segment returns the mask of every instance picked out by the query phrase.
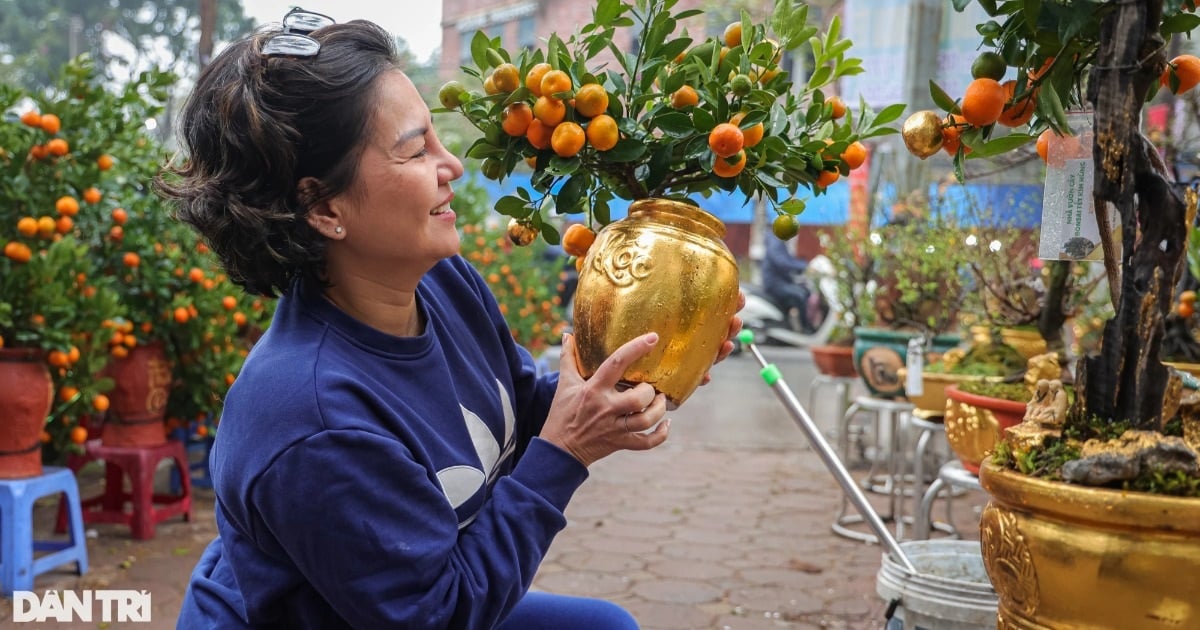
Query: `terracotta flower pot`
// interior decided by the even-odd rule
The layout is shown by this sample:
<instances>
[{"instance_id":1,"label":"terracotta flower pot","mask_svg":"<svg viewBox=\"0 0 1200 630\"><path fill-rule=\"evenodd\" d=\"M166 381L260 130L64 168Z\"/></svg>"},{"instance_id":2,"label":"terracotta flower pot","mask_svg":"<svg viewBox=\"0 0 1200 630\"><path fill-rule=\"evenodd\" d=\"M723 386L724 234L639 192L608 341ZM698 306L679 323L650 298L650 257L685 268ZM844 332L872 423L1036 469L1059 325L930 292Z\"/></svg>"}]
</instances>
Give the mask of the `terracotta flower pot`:
<instances>
[{"instance_id":1,"label":"terracotta flower pot","mask_svg":"<svg viewBox=\"0 0 1200 630\"><path fill-rule=\"evenodd\" d=\"M165 443L164 415L172 379L172 372L166 360L163 344L158 342L133 348L126 358L111 361L102 374L114 379L114 388L108 395L111 405L104 423L101 440L105 445L131 447L159 445Z\"/></svg>"},{"instance_id":2,"label":"terracotta flower pot","mask_svg":"<svg viewBox=\"0 0 1200 630\"><path fill-rule=\"evenodd\" d=\"M997 467L989 461L982 468L979 481L992 498L981 515L981 547L986 570L999 598L998 627L1002 629L1060 630L1107 629L1172 630L1200 627L1200 511L1200 499L1088 487L1039 479Z\"/></svg>"},{"instance_id":3,"label":"terracotta flower pot","mask_svg":"<svg viewBox=\"0 0 1200 630\"><path fill-rule=\"evenodd\" d=\"M1026 411L1025 403L977 395L961 391L952 384L944 390L948 400L944 419L947 439L953 451L959 458L964 468L975 474L979 473L980 464L1002 438L1004 429L1020 424Z\"/></svg>"},{"instance_id":4,"label":"terracotta flower pot","mask_svg":"<svg viewBox=\"0 0 1200 630\"><path fill-rule=\"evenodd\" d=\"M816 369L822 374L837 377L853 377L858 375L854 365L853 346L828 345L810 347Z\"/></svg>"},{"instance_id":5,"label":"terracotta flower pot","mask_svg":"<svg viewBox=\"0 0 1200 630\"><path fill-rule=\"evenodd\" d=\"M36 349L0 349L0 478L9 479L39 476L42 472L41 435L53 402L53 381L44 361L44 353Z\"/></svg>"},{"instance_id":6,"label":"terracotta flower pot","mask_svg":"<svg viewBox=\"0 0 1200 630\"><path fill-rule=\"evenodd\" d=\"M722 240L726 228L717 218L692 205L663 199L646 199L631 204L627 218L610 224L600 231L583 264L575 297L574 326L582 376L590 377L607 357L629 340L649 332L658 332L660 340L654 349L627 369L623 379L632 383L649 382L676 407L697 389L729 334L729 322L736 310L739 290L737 262Z\"/></svg>"}]
</instances>

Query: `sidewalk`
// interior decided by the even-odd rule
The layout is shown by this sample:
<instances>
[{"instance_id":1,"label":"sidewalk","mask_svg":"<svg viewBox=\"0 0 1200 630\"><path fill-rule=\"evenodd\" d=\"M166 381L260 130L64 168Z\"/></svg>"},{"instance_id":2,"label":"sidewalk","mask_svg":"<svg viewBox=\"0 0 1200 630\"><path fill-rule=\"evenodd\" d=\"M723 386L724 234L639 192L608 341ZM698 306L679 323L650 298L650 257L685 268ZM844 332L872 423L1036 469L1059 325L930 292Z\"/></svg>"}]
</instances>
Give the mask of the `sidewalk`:
<instances>
[{"instance_id":1,"label":"sidewalk","mask_svg":"<svg viewBox=\"0 0 1200 630\"><path fill-rule=\"evenodd\" d=\"M881 548L834 536L829 527L841 504L841 489L769 388L759 379L757 362L743 354L714 367L712 383L702 388L680 409L672 413L672 438L663 446L647 453L619 453L597 463L568 508L569 525L556 539L534 582L534 589L609 599L627 607L646 629L730 628L735 630L832 628L873 629L882 627L886 604L874 593ZM192 522L172 521L160 525L153 541L131 541L126 527L92 525L98 536L89 540L91 571L81 578L64 570L39 576L35 589L148 589L153 595L153 622L130 627L173 628L188 576L202 550L215 534L211 490L195 490ZM766 347L763 353L778 366L801 402L808 404L808 385L814 373L807 350ZM973 491L953 501L954 521L966 538L977 539L977 515L987 496ZM831 441L835 424L833 401L825 399L809 410ZM11 622L11 602L0 599L0 626L23 627ZM40 527L48 527L52 507L39 508ZM99 628L99 624L57 624L61 628ZM883 497L872 496L872 501L882 509ZM84 477L85 486L99 481Z\"/></svg>"}]
</instances>

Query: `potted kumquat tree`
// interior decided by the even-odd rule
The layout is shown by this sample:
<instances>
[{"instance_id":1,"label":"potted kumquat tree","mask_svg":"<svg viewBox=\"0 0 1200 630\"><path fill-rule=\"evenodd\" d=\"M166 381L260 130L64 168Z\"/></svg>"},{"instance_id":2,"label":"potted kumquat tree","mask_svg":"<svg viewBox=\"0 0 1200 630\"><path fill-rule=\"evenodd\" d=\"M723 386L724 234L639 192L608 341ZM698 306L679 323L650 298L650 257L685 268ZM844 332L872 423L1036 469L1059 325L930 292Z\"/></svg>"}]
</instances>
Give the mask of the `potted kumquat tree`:
<instances>
[{"instance_id":1,"label":"potted kumquat tree","mask_svg":"<svg viewBox=\"0 0 1200 630\"><path fill-rule=\"evenodd\" d=\"M0 238L5 251L0 261L0 415L7 423L0 437L0 476L19 477L40 475L44 449L51 460L84 442L87 434L78 419L108 408L105 393L113 383L93 376L105 366L107 358L102 340L97 335L101 322L120 313L111 278L105 276L89 250L88 215L97 211L98 186L111 162L96 127L71 115L76 97L63 86L46 94L29 94L7 85L0 85ZM119 117L120 109L107 115Z\"/></svg>"},{"instance_id":2,"label":"potted kumquat tree","mask_svg":"<svg viewBox=\"0 0 1200 630\"><path fill-rule=\"evenodd\" d=\"M581 259L573 319L583 374L590 375L619 344L651 330L670 340L626 370L626 380L652 383L676 405L692 393L719 350L737 303L737 264L722 241L724 224L697 206L697 198L732 192L764 198L776 212L775 233L784 239L795 235L805 202L795 196L802 187L819 193L866 158L862 140L894 132L886 125L900 117L902 104L876 112L862 104L854 115L826 90L840 77L861 72L860 61L846 55L852 43L842 39L836 18L825 34L807 22L807 6L790 1L778 2L768 27L743 14L741 20L727 25L721 37L692 38L686 28L700 28L703 11L674 11L675 0L598 1L591 22L567 39L551 34L545 47L512 53L480 31L471 41L472 66L462 68L479 89L452 80L438 94L444 109L459 112L482 133L466 155L481 159L484 176L505 179L522 160L533 166L532 184L498 200L496 210L510 218L509 235L520 246L540 237ZM816 66L808 78L796 78L782 65L784 53L809 44ZM561 237L549 214L584 214L585 222ZM637 50L624 51L617 44L617 29L638 33ZM612 222L612 202L631 201L626 219Z\"/></svg>"}]
</instances>

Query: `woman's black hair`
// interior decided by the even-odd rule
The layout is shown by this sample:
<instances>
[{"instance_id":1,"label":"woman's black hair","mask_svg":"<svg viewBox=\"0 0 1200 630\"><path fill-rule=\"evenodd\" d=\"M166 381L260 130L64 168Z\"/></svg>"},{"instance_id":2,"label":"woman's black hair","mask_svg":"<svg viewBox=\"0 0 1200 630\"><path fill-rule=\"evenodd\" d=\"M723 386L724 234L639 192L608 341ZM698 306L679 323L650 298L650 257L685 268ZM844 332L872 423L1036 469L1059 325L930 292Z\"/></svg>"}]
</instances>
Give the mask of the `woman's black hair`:
<instances>
[{"instance_id":1,"label":"woman's black hair","mask_svg":"<svg viewBox=\"0 0 1200 630\"><path fill-rule=\"evenodd\" d=\"M219 257L231 280L253 294L271 297L287 292L297 276L320 282L325 271L325 239L305 220L311 204L344 193L353 181L376 97L377 78L399 68L393 37L370 21L328 25L309 34L321 44L318 54L308 57L263 56L262 46L280 31L261 31L228 46L204 69L180 116L179 133L183 160L167 166L155 182L158 192L176 205L176 216L196 229ZM309 176L320 185L301 187L298 182Z\"/></svg>"}]
</instances>

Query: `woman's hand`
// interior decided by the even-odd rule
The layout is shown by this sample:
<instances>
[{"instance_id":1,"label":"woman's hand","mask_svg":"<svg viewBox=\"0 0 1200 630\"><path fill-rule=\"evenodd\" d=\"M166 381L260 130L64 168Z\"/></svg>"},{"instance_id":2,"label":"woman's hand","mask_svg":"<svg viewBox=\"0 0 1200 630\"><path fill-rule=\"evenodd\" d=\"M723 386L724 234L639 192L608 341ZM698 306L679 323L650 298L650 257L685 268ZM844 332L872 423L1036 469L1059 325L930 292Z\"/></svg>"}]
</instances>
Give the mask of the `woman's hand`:
<instances>
[{"instance_id":1,"label":"woman's hand","mask_svg":"<svg viewBox=\"0 0 1200 630\"><path fill-rule=\"evenodd\" d=\"M586 380L580 375L573 334L563 338L558 386L545 424L540 436L568 452L586 466L619 450L648 450L665 442L669 432L669 420L659 423L666 413L666 400L664 394L657 394L652 386L644 382L620 392L617 386L626 368L651 351L658 341L656 332L638 337L624 344L602 363L591 378Z\"/></svg>"},{"instance_id":2,"label":"woman's hand","mask_svg":"<svg viewBox=\"0 0 1200 630\"><path fill-rule=\"evenodd\" d=\"M743 323L741 318L735 314L730 320L728 337L723 343L714 362L714 365L722 361L730 355L735 347L734 340L743 327ZM743 309L746 302L745 293L739 290L738 304L735 312ZM711 380L710 373L706 373L700 385L707 385Z\"/></svg>"}]
</instances>

